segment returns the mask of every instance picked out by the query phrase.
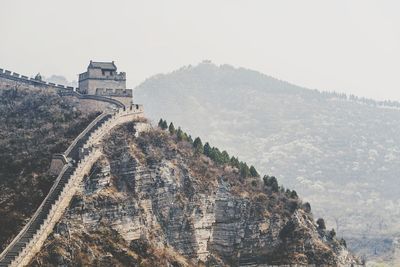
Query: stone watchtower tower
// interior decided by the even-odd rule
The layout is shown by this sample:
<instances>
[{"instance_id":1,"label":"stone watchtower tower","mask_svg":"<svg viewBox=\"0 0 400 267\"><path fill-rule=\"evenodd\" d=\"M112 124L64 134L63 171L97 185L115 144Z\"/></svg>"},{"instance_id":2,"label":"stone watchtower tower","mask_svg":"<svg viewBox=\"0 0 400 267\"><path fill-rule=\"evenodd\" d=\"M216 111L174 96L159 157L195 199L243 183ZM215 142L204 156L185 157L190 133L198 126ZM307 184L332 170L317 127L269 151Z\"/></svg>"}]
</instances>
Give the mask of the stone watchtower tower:
<instances>
[{"instance_id":1,"label":"stone watchtower tower","mask_svg":"<svg viewBox=\"0 0 400 267\"><path fill-rule=\"evenodd\" d=\"M111 62L98 62L90 61L89 65L86 72L79 74L79 91L81 94L96 95L114 98L124 103L126 106L132 104L132 89L126 89L126 76L125 72L117 73L117 68L113 61Z\"/></svg>"}]
</instances>

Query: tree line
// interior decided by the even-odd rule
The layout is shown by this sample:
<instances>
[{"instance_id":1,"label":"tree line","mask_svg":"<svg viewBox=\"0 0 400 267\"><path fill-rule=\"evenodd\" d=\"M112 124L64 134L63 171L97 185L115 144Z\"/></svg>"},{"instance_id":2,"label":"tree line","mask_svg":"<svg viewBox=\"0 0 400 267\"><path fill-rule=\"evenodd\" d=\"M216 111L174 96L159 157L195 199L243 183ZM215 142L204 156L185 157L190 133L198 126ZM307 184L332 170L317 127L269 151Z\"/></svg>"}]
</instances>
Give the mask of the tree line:
<instances>
[{"instance_id":1,"label":"tree line","mask_svg":"<svg viewBox=\"0 0 400 267\"><path fill-rule=\"evenodd\" d=\"M208 141L204 145L200 137L196 137L193 141L192 137L185 132L178 126L177 130L172 122L168 125L167 120L159 119L158 127L163 130L168 130L171 135L176 135L178 141L187 141L192 144L194 151L198 154L202 154L206 156L212 160L218 165L223 165L227 164L231 166L236 167L239 171L242 178L253 177L259 177L259 174L254 166L249 166L244 162L239 160L238 157L230 156L226 150L222 151L216 147L211 146Z\"/></svg>"}]
</instances>

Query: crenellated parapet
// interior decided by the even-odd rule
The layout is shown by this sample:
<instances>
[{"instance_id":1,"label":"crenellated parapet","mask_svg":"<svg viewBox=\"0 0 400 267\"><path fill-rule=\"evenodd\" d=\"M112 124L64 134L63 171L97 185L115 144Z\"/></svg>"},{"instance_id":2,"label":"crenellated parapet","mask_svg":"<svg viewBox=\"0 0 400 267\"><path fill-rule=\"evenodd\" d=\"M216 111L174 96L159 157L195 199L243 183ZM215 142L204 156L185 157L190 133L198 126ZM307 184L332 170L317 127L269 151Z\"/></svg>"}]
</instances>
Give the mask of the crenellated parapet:
<instances>
[{"instance_id":1,"label":"crenellated parapet","mask_svg":"<svg viewBox=\"0 0 400 267\"><path fill-rule=\"evenodd\" d=\"M133 95L133 90L131 89L122 89L104 88L97 88L95 93L96 95L105 96L111 96L128 97L132 97Z\"/></svg>"},{"instance_id":2,"label":"crenellated parapet","mask_svg":"<svg viewBox=\"0 0 400 267\"><path fill-rule=\"evenodd\" d=\"M19 73L13 72L9 70L5 70L0 68L0 86L1 84L4 88L11 87L12 87L16 85L23 85L29 87L47 88L49 89L53 88L53 89L65 91L71 91L78 90L78 88L75 88L71 86L66 86L61 84L57 84L49 82L44 81L39 79L31 78L25 75L20 75Z\"/></svg>"},{"instance_id":3,"label":"crenellated parapet","mask_svg":"<svg viewBox=\"0 0 400 267\"><path fill-rule=\"evenodd\" d=\"M126 73L124 72L114 73L113 75L105 73L103 76L101 71L89 71L79 74L79 80L82 81L89 79L98 80L107 80L122 81L126 81Z\"/></svg>"},{"instance_id":4,"label":"crenellated parapet","mask_svg":"<svg viewBox=\"0 0 400 267\"><path fill-rule=\"evenodd\" d=\"M114 62L93 62L91 61L87 72L80 74L79 88L43 81L41 78L30 78L27 76L8 70L0 69L0 88L13 88L17 86L21 86L29 88L52 89L56 90L60 95L77 97L81 99L91 100L105 102L111 104L115 107L128 109L132 110L133 106L133 89L126 89L126 72L118 72ZM140 104L135 106L143 108ZM84 80L86 74L88 78Z\"/></svg>"}]
</instances>

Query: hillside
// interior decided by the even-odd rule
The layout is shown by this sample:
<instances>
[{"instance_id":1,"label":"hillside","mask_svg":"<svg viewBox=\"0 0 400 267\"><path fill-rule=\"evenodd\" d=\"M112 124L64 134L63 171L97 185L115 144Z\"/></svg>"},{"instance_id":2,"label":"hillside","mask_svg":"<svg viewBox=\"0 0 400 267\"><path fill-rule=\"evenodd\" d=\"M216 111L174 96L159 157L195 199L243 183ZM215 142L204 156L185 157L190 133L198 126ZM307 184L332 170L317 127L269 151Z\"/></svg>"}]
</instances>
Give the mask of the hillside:
<instances>
[{"instance_id":1,"label":"hillside","mask_svg":"<svg viewBox=\"0 0 400 267\"><path fill-rule=\"evenodd\" d=\"M167 74L160 74L150 78L137 87L135 93L136 102L145 104L147 115L154 120L164 117L175 122L191 133L201 136L212 144L229 151L257 167L261 172L274 174L283 185L296 189L306 200L312 202L315 215L325 217L329 226L335 228L339 235L349 239L348 245L368 255L392 253L396 248L400 214L398 199L400 189L396 186L400 171L400 114L397 103L385 102L392 107L380 107L380 103L369 100L337 94L323 93L290 84L251 70L224 65L220 66L205 62L195 66L189 66Z\"/></svg>"},{"instance_id":2,"label":"hillside","mask_svg":"<svg viewBox=\"0 0 400 267\"><path fill-rule=\"evenodd\" d=\"M92 111L82 112L80 104L68 98L62 98L53 91L49 90L10 88L12 89L0 89L0 183L0 251L4 248L19 231L37 208L52 185L55 177L49 176L47 172L53 154L63 152L72 141L98 114Z\"/></svg>"},{"instance_id":3,"label":"hillside","mask_svg":"<svg viewBox=\"0 0 400 267\"><path fill-rule=\"evenodd\" d=\"M198 141L194 142L183 133L152 128L136 137L137 123L128 123L112 131L103 142L104 154L94 165L75 196L69 208L40 252L32 262L32 266L76 265L81 266L233 266L258 263L277 264L326 264L332 266L348 265L355 260L345 248L345 241L337 239L333 231L326 230L322 221L315 223L309 204L301 201L295 192L278 187L272 176L261 179L253 172L254 177L242 174L232 163L220 164L204 154L207 148Z\"/></svg>"}]
</instances>

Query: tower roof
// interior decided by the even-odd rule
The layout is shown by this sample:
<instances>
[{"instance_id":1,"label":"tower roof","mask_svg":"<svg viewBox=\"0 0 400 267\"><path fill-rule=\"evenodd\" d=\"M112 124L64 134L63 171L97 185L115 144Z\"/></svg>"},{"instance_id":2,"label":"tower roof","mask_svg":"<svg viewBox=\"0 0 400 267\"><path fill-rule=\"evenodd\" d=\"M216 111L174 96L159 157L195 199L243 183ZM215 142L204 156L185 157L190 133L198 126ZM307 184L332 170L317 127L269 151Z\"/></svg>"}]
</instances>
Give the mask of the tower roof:
<instances>
[{"instance_id":1,"label":"tower roof","mask_svg":"<svg viewBox=\"0 0 400 267\"><path fill-rule=\"evenodd\" d=\"M88 68L97 68L105 70L117 70L117 68L115 64L114 65L114 61L110 62L98 62L90 61Z\"/></svg>"}]
</instances>

